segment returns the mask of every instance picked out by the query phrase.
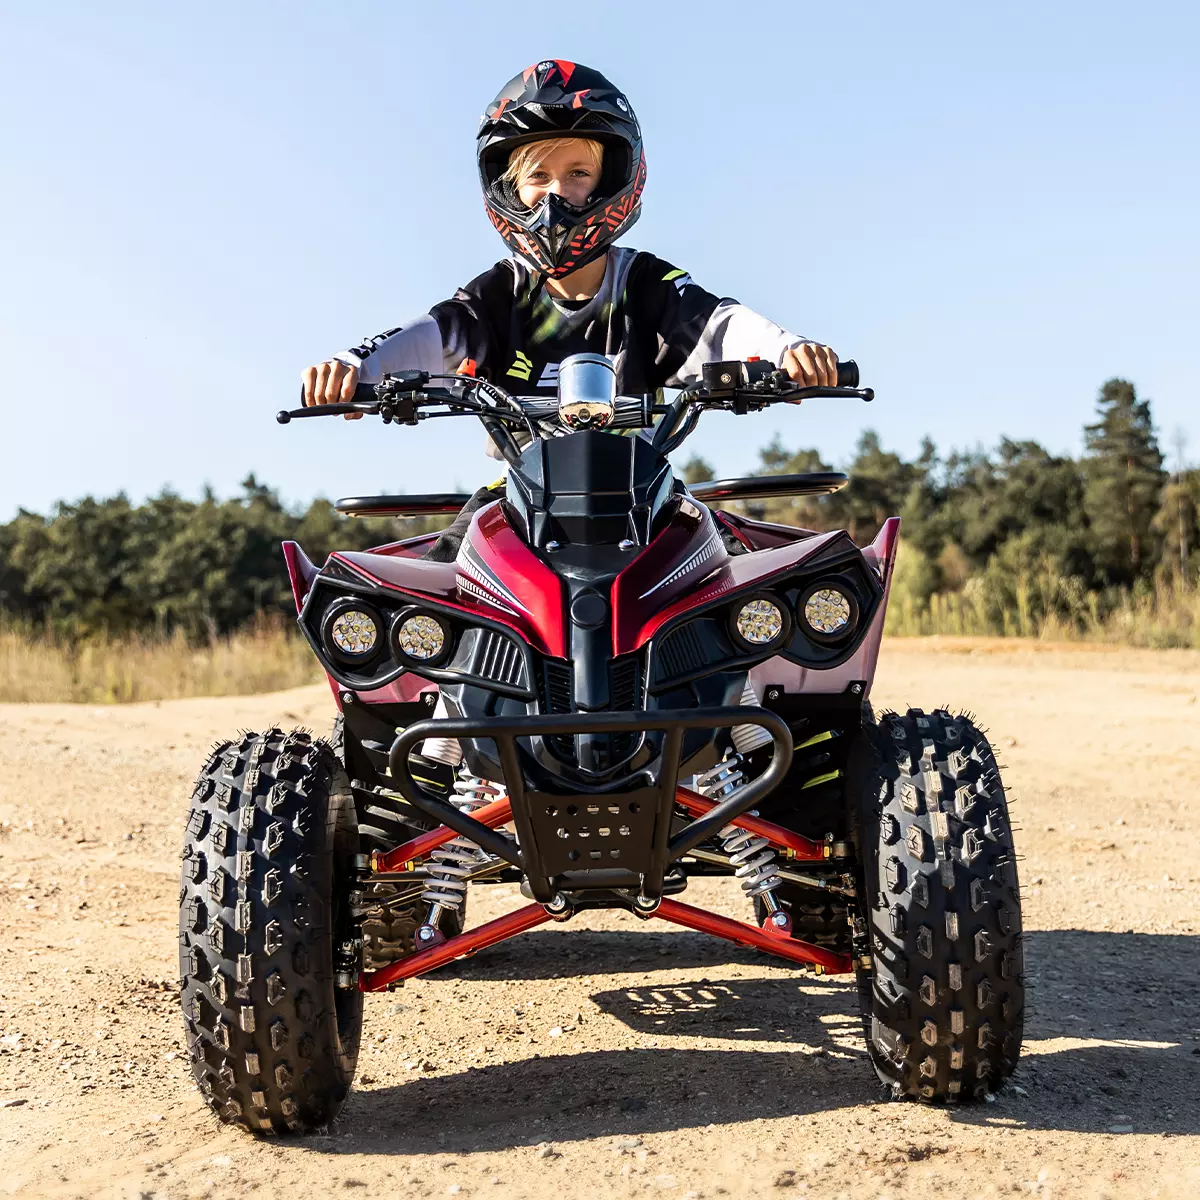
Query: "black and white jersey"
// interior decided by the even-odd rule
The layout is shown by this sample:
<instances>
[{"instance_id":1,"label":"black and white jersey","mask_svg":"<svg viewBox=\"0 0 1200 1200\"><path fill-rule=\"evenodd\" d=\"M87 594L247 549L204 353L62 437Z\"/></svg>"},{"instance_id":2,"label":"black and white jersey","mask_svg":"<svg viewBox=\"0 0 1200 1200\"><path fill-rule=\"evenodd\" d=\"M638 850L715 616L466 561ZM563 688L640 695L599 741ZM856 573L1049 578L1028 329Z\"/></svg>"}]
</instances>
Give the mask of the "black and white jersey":
<instances>
[{"instance_id":1,"label":"black and white jersey","mask_svg":"<svg viewBox=\"0 0 1200 1200\"><path fill-rule=\"evenodd\" d=\"M359 368L362 383L376 383L382 375L401 370L456 371L463 359L474 359L479 374L515 394L555 394L560 361L573 353L592 352L607 355L615 366L619 394L636 395L667 387L681 387L697 379L704 362L758 357L780 365L785 351L808 340L788 332L733 299L720 298L697 285L686 272L649 253L618 246L609 251L604 281L594 298L568 303L549 294L532 272L514 258L501 261L423 316L333 357Z\"/></svg>"}]
</instances>

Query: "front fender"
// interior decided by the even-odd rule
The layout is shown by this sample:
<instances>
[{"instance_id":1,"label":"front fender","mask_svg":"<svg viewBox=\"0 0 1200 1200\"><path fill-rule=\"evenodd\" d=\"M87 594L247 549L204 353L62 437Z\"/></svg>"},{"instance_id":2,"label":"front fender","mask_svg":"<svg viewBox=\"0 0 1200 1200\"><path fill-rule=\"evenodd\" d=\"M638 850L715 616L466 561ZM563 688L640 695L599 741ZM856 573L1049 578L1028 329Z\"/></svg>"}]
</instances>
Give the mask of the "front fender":
<instances>
[{"instance_id":1,"label":"front fender","mask_svg":"<svg viewBox=\"0 0 1200 1200\"><path fill-rule=\"evenodd\" d=\"M304 602L318 573L318 569L306 555L298 543L290 540L282 542L282 547L292 592L298 613L302 610Z\"/></svg>"}]
</instances>

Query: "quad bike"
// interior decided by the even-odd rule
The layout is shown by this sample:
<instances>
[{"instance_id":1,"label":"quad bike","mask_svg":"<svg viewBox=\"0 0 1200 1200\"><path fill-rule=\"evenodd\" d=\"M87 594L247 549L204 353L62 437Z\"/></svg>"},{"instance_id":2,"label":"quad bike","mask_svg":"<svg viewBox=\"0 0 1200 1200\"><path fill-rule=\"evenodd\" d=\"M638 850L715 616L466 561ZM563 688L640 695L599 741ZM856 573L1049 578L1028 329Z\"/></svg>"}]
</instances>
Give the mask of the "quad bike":
<instances>
[{"instance_id":1,"label":"quad bike","mask_svg":"<svg viewBox=\"0 0 1200 1200\"><path fill-rule=\"evenodd\" d=\"M215 748L193 791L183 861L180 918L182 997L192 1071L211 1108L226 1122L265 1132L307 1131L332 1121L355 1076L365 993L381 991L542 924L596 908L617 908L731 940L825 974L856 974L870 1062L894 1096L951 1102L984 1096L1014 1070L1022 1033L1021 919L1011 829L996 760L971 719L939 709L873 716L869 701L899 531L894 517L861 549L843 532L819 533L711 510L704 502L832 492L847 482L841 474L775 476L684 487L667 461L707 409L753 412L775 403L822 396L873 399L853 364L842 364L837 388L798 387L763 362L715 362L671 403L616 396L612 368L602 356L577 355L561 363L558 399L521 399L471 375L396 374L345 403L280 413L279 421L359 411L402 425L453 414L478 416L510 464L505 492L476 510L453 562L426 556L437 534L331 556L319 570L294 542L283 545L302 630L328 676L340 715L331 742L298 730L246 733ZM464 932L468 887L496 881L519 882L530 904ZM351 516L458 512L465 495L355 497L337 505ZM744 891L748 920L734 920L677 900L696 876L727 876Z\"/></svg>"}]
</instances>

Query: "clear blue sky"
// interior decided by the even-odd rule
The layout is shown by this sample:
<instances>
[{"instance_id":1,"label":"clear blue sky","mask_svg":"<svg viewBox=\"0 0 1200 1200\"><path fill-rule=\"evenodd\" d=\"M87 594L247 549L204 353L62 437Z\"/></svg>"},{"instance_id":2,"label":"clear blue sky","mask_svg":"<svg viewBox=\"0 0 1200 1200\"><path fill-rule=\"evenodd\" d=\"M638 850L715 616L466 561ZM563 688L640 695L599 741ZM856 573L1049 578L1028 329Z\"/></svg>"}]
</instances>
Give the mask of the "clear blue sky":
<instances>
[{"instance_id":1,"label":"clear blue sky","mask_svg":"<svg viewBox=\"0 0 1200 1200\"><path fill-rule=\"evenodd\" d=\"M1075 453L1101 381L1119 373L1149 396L1165 443L1182 426L1200 457L1199 223L1200 11L1193 3L863 4L606 2L598 5L459 3L26 3L0 12L0 279L0 519L86 494L231 491L250 470L293 502L380 489L413 491L484 482L490 475L473 422L438 422L416 431L332 420L279 428L272 414L295 399L301 367L424 310L503 255L479 199L472 145L479 113L500 85L530 61L559 56L598 66L630 94L644 126L650 170L642 221L627 240L686 267L699 281L857 359L880 396L872 407L818 401L783 413L712 419L689 444L728 474L750 469L772 433L844 462L865 426L908 455L928 432L943 447L994 443L1004 433Z\"/></svg>"}]
</instances>

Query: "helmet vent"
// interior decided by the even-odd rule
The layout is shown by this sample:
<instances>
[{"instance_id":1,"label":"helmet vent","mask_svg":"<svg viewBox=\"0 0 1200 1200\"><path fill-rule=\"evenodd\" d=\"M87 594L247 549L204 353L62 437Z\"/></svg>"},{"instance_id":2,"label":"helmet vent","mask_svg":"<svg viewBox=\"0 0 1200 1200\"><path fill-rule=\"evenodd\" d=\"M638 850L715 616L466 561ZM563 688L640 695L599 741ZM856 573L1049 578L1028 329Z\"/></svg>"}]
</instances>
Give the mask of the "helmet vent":
<instances>
[{"instance_id":1,"label":"helmet vent","mask_svg":"<svg viewBox=\"0 0 1200 1200\"><path fill-rule=\"evenodd\" d=\"M587 112L574 125L574 130L599 129L611 135L612 131L612 122L598 113Z\"/></svg>"}]
</instances>

